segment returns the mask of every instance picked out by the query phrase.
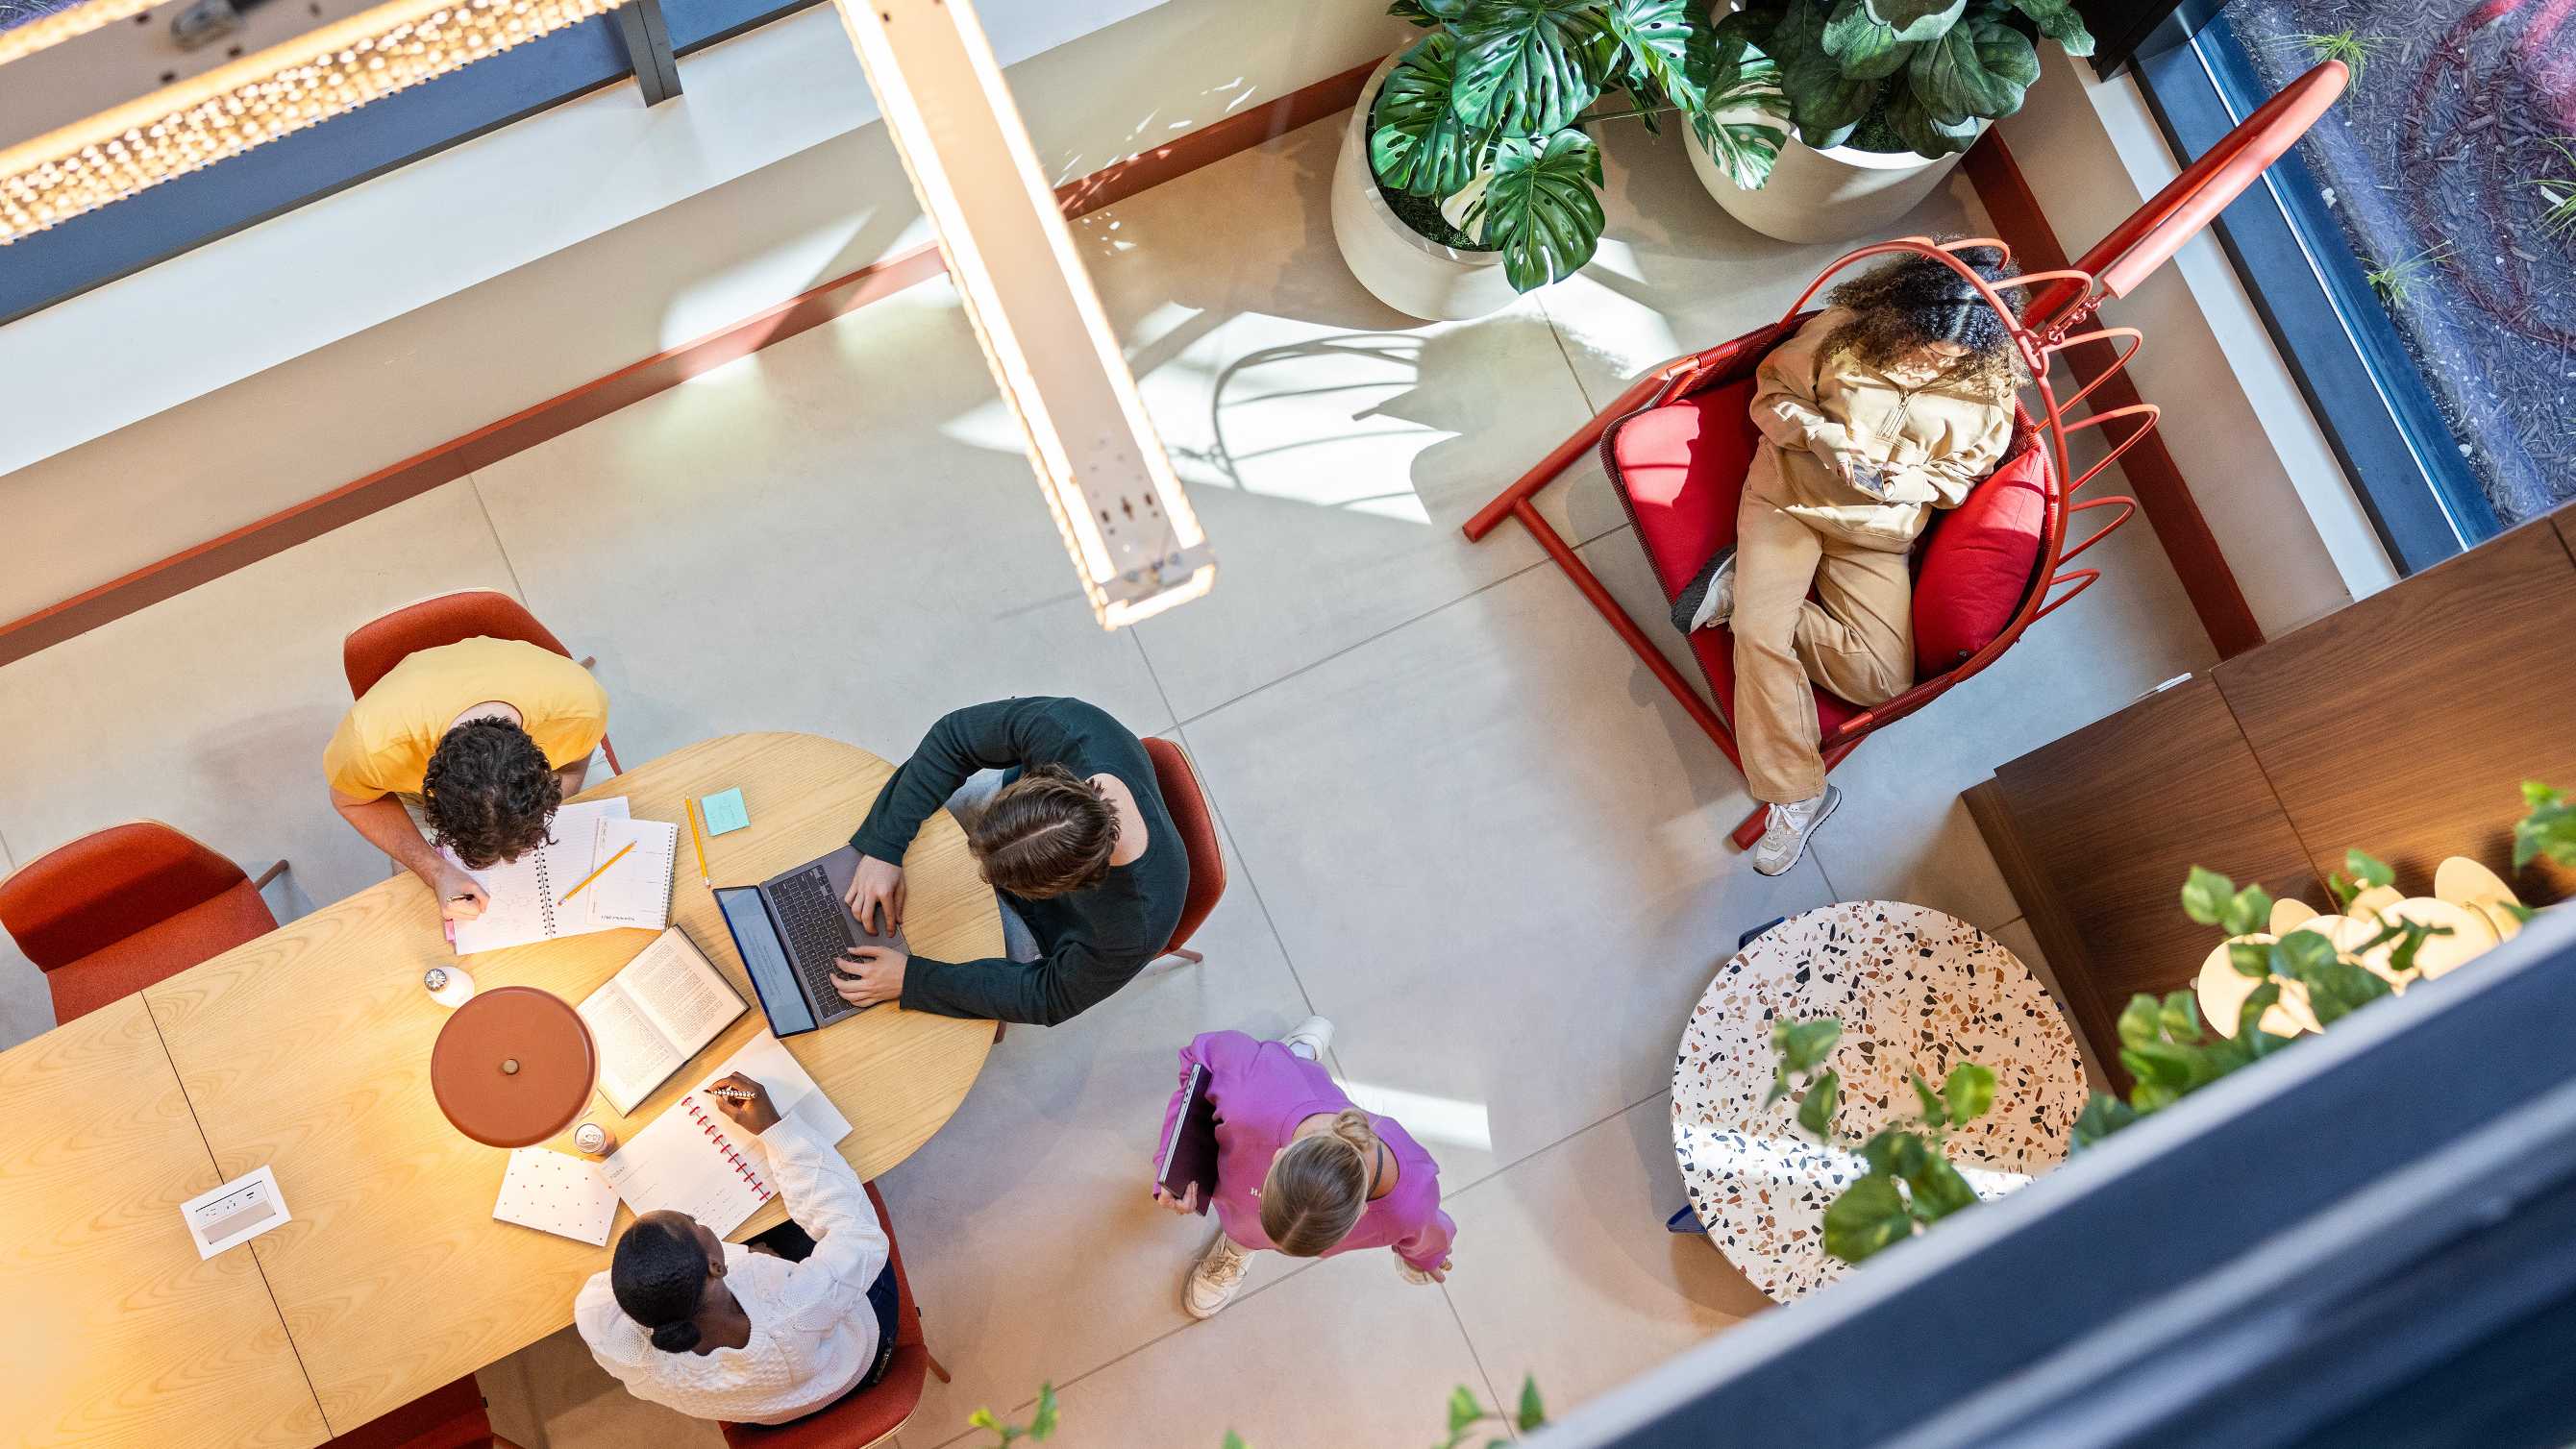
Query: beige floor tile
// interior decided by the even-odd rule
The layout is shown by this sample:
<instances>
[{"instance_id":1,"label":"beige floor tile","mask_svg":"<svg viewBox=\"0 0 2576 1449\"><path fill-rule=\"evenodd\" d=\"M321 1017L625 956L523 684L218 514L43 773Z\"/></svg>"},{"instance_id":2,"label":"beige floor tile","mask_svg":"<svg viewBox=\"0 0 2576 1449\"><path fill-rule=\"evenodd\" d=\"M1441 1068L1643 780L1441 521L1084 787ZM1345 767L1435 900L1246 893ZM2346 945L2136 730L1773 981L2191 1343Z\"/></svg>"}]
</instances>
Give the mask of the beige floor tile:
<instances>
[{"instance_id":1,"label":"beige floor tile","mask_svg":"<svg viewBox=\"0 0 2576 1449\"><path fill-rule=\"evenodd\" d=\"M495 1430L530 1449L629 1449L650 1444L655 1449L723 1449L723 1435L713 1423L692 1419L636 1398L598 1366L574 1329L568 1327L540 1340L477 1375Z\"/></svg>"},{"instance_id":2,"label":"beige floor tile","mask_svg":"<svg viewBox=\"0 0 2576 1449\"><path fill-rule=\"evenodd\" d=\"M1499 1392L1516 1397L1525 1375L1534 1376L1552 1415L1558 1416L1770 1305L1702 1235L1668 1233L1663 1223L1686 1199L1672 1149L1669 1096L1658 1096L1459 1193L1449 1206L1459 1228L1454 1268L1446 1288L1477 1355Z\"/></svg>"},{"instance_id":3,"label":"beige floor tile","mask_svg":"<svg viewBox=\"0 0 2576 1449\"><path fill-rule=\"evenodd\" d=\"M1303 1018L1308 1008L1236 860L1228 892L1193 941L1206 963L1159 965L1093 1010L1059 1028L1013 1026L955 1118L925 1148L881 1180L933 1348L955 1377L952 1385L930 1384L918 1419L924 1444L949 1437L976 1407L1006 1408L1031 1397L1041 1382L1065 1383L1189 1322L1177 1302L1182 1276L1213 1229L1213 1218L1176 1218L1149 1204L1151 1167L1164 1107L1178 1080L1177 1051L1199 1032L1229 1028L1273 1038ZM1261 1254L1251 1290L1310 1265Z\"/></svg>"},{"instance_id":4,"label":"beige floor tile","mask_svg":"<svg viewBox=\"0 0 2576 1449\"><path fill-rule=\"evenodd\" d=\"M1184 730L1316 1009L1343 1024L1334 1052L1359 1093L1406 1123L1438 1158L1451 1191L1660 1091L1685 1012L1744 928L1830 899L1811 864L1773 881L1754 874L1722 837L1750 807L1740 780L1553 568L1538 568L1231 705ZM1587 559L1634 550L1616 535L1587 548Z\"/></svg>"},{"instance_id":5,"label":"beige floor tile","mask_svg":"<svg viewBox=\"0 0 2576 1449\"><path fill-rule=\"evenodd\" d=\"M329 809L319 767L322 747L350 703L339 648L347 629L422 596L467 587L511 588L511 574L469 486L461 481L418 497L0 669L0 827L15 854L28 859L89 831L135 818L157 818L189 832L255 872L283 855L293 866L270 900L283 918L384 879L387 862Z\"/></svg>"},{"instance_id":6,"label":"beige floor tile","mask_svg":"<svg viewBox=\"0 0 2576 1449\"><path fill-rule=\"evenodd\" d=\"M50 997L41 973L0 932L0 1051L50 1029L55 1023ZM15 870L15 864L4 844L0 842L0 878Z\"/></svg>"},{"instance_id":7,"label":"beige floor tile","mask_svg":"<svg viewBox=\"0 0 2576 1449\"><path fill-rule=\"evenodd\" d=\"M1187 1328L1060 1390L1062 1424L1049 1449L1217 1449L1230 1428L1256 1449L1358 1449L1437 1442L1445 1428L1445 1403L1454 1386L1466 1385L1483 1397L1489 1391L1447 1302L1437 1289L1408 1284L1396 1274L1391 1253L1369 1252L1328 1259L1263 1292L1238 1300L1210 1321Z\"/></svg>"},{"instance_id":8,"label":"beige floor tile","mask_svg":"<svg viewBox=\"0 0 2576 1449\"><path fill-rule=\"evenodd\" d=\"M2032 971L2046 989L2052 1002L2067 1020L2069 1030L2077 1042L2088 1087L2095 1092L2109 1092L2110 1086L2104 1066L2089 1049L2084 1048L2082 1034L2068 1008L2065 995L2036 938L2025 919L2018 918L2002 925L1986 928Z\"/></svg>"},{"instance_id":9,"label":"beige floor tile","mask_svg":"<svg viewBox=\"0 0 2576 1449\"><path fill-rule=\"evenodd\" d=\"M831 735L901 759L938 716L960 705L1017 694L1080 693L1144 731L1170 722L1133 638L1097 628L974 338L945 282L932 282L772 347L484 470L475 479L534 609L578 648L598 654L622 757L635 762L714 734L747 729L800 729Z\"/></svg>"},{"instance_id":10,"label":"beige floor tile","mask_svg":"<svg viewBox=\"0 0 2576 1449\"><path fill-rule=\"evenodd\" d=\"M1082 230L1166 443L1216 546L1221 571L1214 595L1142 626L1138 635L1173 706L1184 720L1486 585L1539 556L1533 542L1516 532L1470 547L1456 531L1464 519L1586 418L1590 411L1535 301L1471 323L1429 326L1380 306L1352 279L1328 231L1326 197L1339 121L1326 120L1085 219ZM1605 493L1574 529L1585 538L1621 521ZM1225 217L1226 244L1209 245L1209 217ZM1561 518L1575 492L1559 489L1548 501Z\"/></svg>"},{"instance_id":11,"label":"beige floor tile","mask_svg":"<svg viewBox=\"0 0 2576 1449\"><path fill-rule=\"evenodd\" d=\"M1735 222L1710 198L1691 167L1677 127L1656 138L1624 125L1605 147L1607 230L1593 262L1581 273L1538 294L1594 407L1607 405L1637 374L1679 355L1698 351L1779 319L1824 266L1857 245L1906 234L1949 235L1984 231L1986 218L1972 187L1958 174L1884 237L1875 235L1825 243L1786 243L1763 236Z\"/></svg>"}]
</instances>

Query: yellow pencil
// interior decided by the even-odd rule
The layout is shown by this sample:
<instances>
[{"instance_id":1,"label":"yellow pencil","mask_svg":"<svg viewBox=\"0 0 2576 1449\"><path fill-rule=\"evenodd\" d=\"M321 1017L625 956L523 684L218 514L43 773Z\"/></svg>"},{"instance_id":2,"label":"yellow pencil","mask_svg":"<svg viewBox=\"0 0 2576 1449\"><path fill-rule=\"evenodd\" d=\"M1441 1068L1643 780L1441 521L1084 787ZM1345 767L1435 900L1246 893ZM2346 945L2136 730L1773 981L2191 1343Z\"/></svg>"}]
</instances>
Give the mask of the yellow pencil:
<instances>
[{"instance_id":1,"label":"yellow pencil","mask_svg":"<svg viewBox=\"0 0 2576 1449\"><path fill-rule=\"evenodd\" d=\"M562 901L567 902L612 867L621 859L635 848L636 842L630 842L614 854L587 876L564 894Z\"/></svg>"},{"instance_id":2,"label":"yellow pencil","mask_svg":"<svg viewBox=\"0 0 2576 1449\"><path fill-rule=\"evenodd\" d=\"M693 800L684 796L684 812L688 817L693 845L700 871L702 886L712 887L706 864L703 841L699 826L699 815Z\"/></svg>"}]
</instances>

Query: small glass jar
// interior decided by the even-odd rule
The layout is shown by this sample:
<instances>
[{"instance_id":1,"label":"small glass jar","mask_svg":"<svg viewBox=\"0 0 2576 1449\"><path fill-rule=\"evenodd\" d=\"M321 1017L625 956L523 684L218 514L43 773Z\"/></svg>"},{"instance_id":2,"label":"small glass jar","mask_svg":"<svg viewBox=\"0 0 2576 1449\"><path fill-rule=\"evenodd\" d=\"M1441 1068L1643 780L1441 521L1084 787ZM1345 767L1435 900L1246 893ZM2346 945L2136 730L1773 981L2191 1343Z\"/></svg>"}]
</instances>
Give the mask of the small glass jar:
<instances>
[{"instance_id":1,"label":"small glass jar","mask_svg":"<svg viewBox=\"0 0 2576 1449\"><path fill-rule=\"evenodd\" d=\"M614 1134L598 1123L585 1121L578 1126L574 1135L574 1144L579 1151L588 1156L603 1157L615 1149L616 1141Z\"/></svg>"},{"instance_id":2,"label":"small glass jar","mask_svg":"<svg viewBox=\"0 0 2576 1449\"><path fill-rule=\"evenodd\" d=\"M424 973L423 984L433 1001L450 1009L461 1006L475 994L475 985L470 975L460 967L432 967Z\"/></svg>"}]
</instances>

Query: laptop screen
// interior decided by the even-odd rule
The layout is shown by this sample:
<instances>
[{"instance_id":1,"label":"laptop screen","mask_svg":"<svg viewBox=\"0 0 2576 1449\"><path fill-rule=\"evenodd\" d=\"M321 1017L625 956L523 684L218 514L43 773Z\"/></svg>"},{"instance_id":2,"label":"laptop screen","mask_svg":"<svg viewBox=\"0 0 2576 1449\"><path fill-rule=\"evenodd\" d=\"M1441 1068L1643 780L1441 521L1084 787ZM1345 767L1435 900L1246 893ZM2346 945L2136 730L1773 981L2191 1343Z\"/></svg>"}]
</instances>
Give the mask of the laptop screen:
<instances>
[{"instance_id":1,"label":"laptop screen","mask_svg":"<svg viewBox=\"0 0 2576 1449\"><path fill-rule=\"evenodd\" d=\"M757 887L721 888L713 893L775 1034L782 1037L814 1030L817 1025Z\"/></svg>"}]
</instances>

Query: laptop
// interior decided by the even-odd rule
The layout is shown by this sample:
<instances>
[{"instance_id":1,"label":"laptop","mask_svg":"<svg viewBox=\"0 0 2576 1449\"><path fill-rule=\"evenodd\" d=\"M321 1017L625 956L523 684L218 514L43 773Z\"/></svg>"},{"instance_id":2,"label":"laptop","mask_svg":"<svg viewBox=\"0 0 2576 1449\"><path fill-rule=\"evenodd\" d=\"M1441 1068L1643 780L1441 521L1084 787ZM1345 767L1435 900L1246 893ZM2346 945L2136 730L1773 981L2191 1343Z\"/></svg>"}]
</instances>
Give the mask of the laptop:
<instances>
[{"instance_id":1,"label":"laptop","mask_svg":"<svg viewBox=\"0 0 2576 1449\"><path fill-rule=\"evenodd\" d=\"M713 893L775 1036L783 1037L814 1031L864 1010L845 1001L835 991L832 979L840 956L853 947L878 946L909 950L901 934L878 936L863 929L844 901L861 857L855 848L847 846L753 886L716 888Z\"/></svg>"}]
</instances>

